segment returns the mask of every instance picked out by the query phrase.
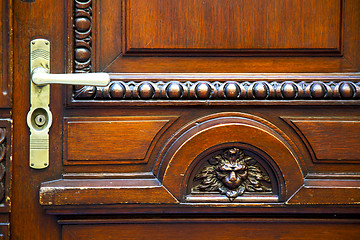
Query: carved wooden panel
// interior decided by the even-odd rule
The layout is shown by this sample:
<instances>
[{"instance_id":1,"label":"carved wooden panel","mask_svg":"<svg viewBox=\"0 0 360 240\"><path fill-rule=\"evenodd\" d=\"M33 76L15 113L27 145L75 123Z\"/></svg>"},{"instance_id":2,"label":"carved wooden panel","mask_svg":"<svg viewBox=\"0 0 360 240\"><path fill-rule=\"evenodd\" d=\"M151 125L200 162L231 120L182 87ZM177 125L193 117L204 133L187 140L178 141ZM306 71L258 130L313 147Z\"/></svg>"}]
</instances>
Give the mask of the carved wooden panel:
<instances>
[{"instance_id":1,"label":"carved wooden panel","mask_svg":"<svg viewBox=\"0 0 360 240\"><path fill-rule=\"evenodd\" d=\"M297 156L292 154L292 149L284 138L281 131L265 120L251 115L232 112L228 112L210 115L199 119L185 126L174 135L173 135L160 154L157 172L158 178L171 193L178 199L191 202L229 202L229 200L236 202L278 202L285 201L303 185L303 177ZM252 168L254 176L250 178L247 170L247 177L241 181L239 186L231 188L225 186L220 176L221 171L216 169L221 167L212 158L225 153L227 150L236 148L245 152L242 160L249 158L254 159L245 164L245 168ZM215 186L203 186L211 191L200 192L197 187L202 181L215 183ZM250 189L254 189L247 180L257 185L259 190L261 184L266 189L271 188L271 191L255 191L251 193ZM240 150L238 159L241 163ZM200 175L205 171L204 178ZM235 165L227 164L230 168ZM252 179L256 175L257 179ZM242 175L234 173L238 176Z\"/></svg>"},{"instance_id":2,"label":"carved wooden panel","mask_svg":"<svg viewBox=\"0 0 360 240\"><path fill-rule=\"evenodd\" d=\"M6 129L4 128L0 128L0 203L3 204L5 203L5 193L6 189L5 187L6 181L5 183L6 165L6 155L7 150L6 137Z\"/></svg>"},{"instance_id":3,"label":"carved wooden panel","mask_svg":"<svg viewBox=\"0 0 360 240\"><path fill-rule=\"evenodd\" d=\"M11 151L11 128L10 121L6 120L0 119L0 239L6 240L10 239L10 219L9 219L11 204L11 157L10 159Z\"/></svg>"},{"instance_id":4,"label":"carved wooden panel","mask_svg":"<svg viewBox=\"0 0 360 240\"><path fill-rule=\"evenodd\" d=\"M203 164L193 174L189 179L194 181L189 183L189 189L191 196L186 198L189 200L197 195L201 196L207 193L215 196L219 194L224 195L231 201L234 201L237 197L258 194L256 197L267 196L271 195L277 186L272 186L272 182L268 173L258 161L251 156L249 156L247 152L236 147L226 148L212 153L205 158L207 159L200 160ZM273 183L275 179L272 175ZM277 197L273 200L277 201Z\"/></svg>"},{"instance_id":5,"label":"carved wooden panel","mask_svg":"<svg viewBox=\"0 0 360 240\"><path fill-rule=\"evenodd\" d=\"M0 212L5 212L3 213L9 212L10 208L10 202L11 170L11 164L10 160L11 148L10 150L11 144L10 122L6 120L0 120Z\"/></svg>"},{"instance_id":6,"label":"carved wooden panel","mask_svg":"<svg viewBox=\"0 0 360 240\"><path fill-rule=\"evenodd\" d=\"M65 139L66 147L64 159L64 164L103 164L126 163L146 163L153 147L157 140L161 135L172 123L177 118L173 116L163 116L145 117L133 116L135 117L79 118L67 118L65 122L65 129L66 135Z\"/></svg>"},{"instance_id":7,"label":"carved wooden panel","mask_svg":"<svg viewBox=\"0 0 360 240\"><path fill-rule=\"evenodd\" d=\"M257 55L257 51L263 54L275 53L279 55L283 51L293 53L309 52L313 54L317 52L340 53L342 15L341 8L342 0L295 0L289 1L285 0L271 1L256 0L250 1L224 1L220 0L200 1L180 0L176 1L150 0L146 1L138 0L126 0L124 4L124 31L125 35L124 54L137 53L165 53L172 55L182 53L211 53L234 54L239 53Z\"/></svg>"},{"instance_id":8,"label":"carved wooden panel","mask_svg":"<svg viewBox=\"0 0 360 240\"><path fill-rule=\"evenodd\" d=\"M137 146L131 146L131 139L126 134L126 130L130 129L128 122L136 124L135 129L149 131L149 125L139 126L139 122L148 122L155 127L158 120L165 120L170 124L171 120L170 116L157 117L68 117L66 121L67 128L78 128L73 136L72 151L78 146L84 158L86 150L97 151L95 155L103 157L103 161L93 160L66 160L65 164L78 164L77 169L67 168L61 179L42 182L40 189L40 204L48 208L49 214L102 214L117 213L129 214L170 213L198 214L249 213L282 213L287 214L296 212L307 213L320 213L324 206L330 207L346 203L348 208L338 210L352 212L351 208L356 208L359 201L359 175L349 170L350 164L338 168L334 167L309 170L305 161L306 156L303 147L293 140L295 133L276 113L281 114L285 111L291 111L290 107L280 108L270 117L274 123L262 117L237 111L218 112L216 107L211 115L209 109L203 110L197 107L199 113L192 108L182 109L182 114L169 131L167 141L162 141L163 146L155 146L158 152L154 152L147 168L134 168L134 164L141 163L130 159L121 160L115 158L123 154L122 150L132 150ZM249 111L269 113L270 108L256 109L249 107L241 107ZM133 164L124 164L119 172L115 164L127 163ZM98 171L108 163L112 164L104 171ZM137 111L145 113L148 109L138 109L129 112ZM114 157L114 160L105 159L107 154ZM124 136L128 141L119 143ZM83 166L94 162L94 166ZM342 174L337 173L339 169L344 170ZM125 114L126 108L119 110ZM283 127L286 131L279 128L276 124ZM113 135L108 134L114 128ZM93 139L92 145L87 139ZM331 112L324 109L324 114ZM81 126L70 126L75 123ZM138 133L133 130L132 136ZM288 136L289 131L294 135ZM105 120L109 126L104 125Z\"/></svg>"},{"instance_id":9,"label":"carved wooden panel","mask_svg":"<svg viewBox=\"0 0 360 240\"><path fill-rule=\"evenodd\" d=\"M10 239L10 224L8 223L0 223L0 240L6 240Z\"/></svg>"},{"instance_id":10,"label":"carved wooden panel","mask_svg":"<svg viewBox=\"0 0 360 240\"><path fill-rule=\"evenodd\" d=\"M285 118L295 130L296 130L308 147L313 156L313 161L324 162L341 163L354 161L359 162L360 160L360 138L359 140L360 132L360 125L359 118L308 118L290 118Z\"/></svg>"}]
</instances>

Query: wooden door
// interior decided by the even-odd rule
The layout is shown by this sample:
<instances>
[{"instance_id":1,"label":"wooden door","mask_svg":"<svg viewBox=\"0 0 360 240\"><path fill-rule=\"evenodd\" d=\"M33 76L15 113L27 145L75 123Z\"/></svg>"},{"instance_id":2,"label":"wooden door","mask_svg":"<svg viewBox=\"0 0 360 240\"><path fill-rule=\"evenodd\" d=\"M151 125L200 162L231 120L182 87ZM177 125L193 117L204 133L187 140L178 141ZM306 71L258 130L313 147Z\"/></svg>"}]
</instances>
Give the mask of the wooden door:
<instances>
[{"instance_id":1,"label":"wooden door","mask_svg":"<svg viewBox=\"0 0 360 240\"><path fill-rule=\"evenodd\" d=\"M1 180L0 230L4 238L19 239L230 239L357 239L359 235L360 169L360 141L359 75L360 63L360 2L355 0L117 0L2 0L1 50L2 76L0 86L4 94L0 96L0 168L6 171ZM51 47L51 73L108 72L112 82L106 87L51 85L51 107L53 118L50 137L50 165L41 171L29 168L29 131L26 124L26 115L29 110L30 62L29 49L30 40L39 38L49 39Z\"/></svg>"}]
</instances>

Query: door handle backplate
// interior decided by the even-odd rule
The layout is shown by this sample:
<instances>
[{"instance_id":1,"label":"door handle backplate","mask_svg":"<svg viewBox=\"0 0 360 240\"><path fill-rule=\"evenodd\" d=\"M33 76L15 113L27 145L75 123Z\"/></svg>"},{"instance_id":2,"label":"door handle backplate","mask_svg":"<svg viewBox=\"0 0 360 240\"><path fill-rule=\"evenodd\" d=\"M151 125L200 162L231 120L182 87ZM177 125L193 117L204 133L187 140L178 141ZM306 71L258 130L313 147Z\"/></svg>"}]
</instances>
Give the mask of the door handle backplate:
<instances>
[{"instance_id":1,"label":"door handle backplate","mask_svg":"<svg viewBox=\"0 0 360 240\"><path fill-rule=\"evenodd\" d=\"M27 115L27 123L30 130L30 143L29 164L31 168L38 169L42 169L48 167L49 163L49 132L52 122L52 114L49 107L50 101L50 84L54 83L57 84L82 85L103 86L109 85L110 79L109 74L105 73L64 74L50 74L50 42L45 39L35 39L30 42L30 72L31 76L30 91L30 109Z\"/></svg>"},{"instance_id":2,"label":"door handle backplate","mask_svg":"<svg viewBox=\"0 0 360 240\"><path fill-rule=\"evenodd\" d=\"M52 123L52 114L49 108L50 98L50 85L37 85L32 81L30 81L30 109L27 115L27 123L30 130L30 143L29 164L31 168L39 169L46 168L49 164L49 129ZM48 71L50 70L50 42L45 39L36 39L31 41L30 46L30 74L32 75L33 71L39 67Z\"/></svg>"}]
</instances>

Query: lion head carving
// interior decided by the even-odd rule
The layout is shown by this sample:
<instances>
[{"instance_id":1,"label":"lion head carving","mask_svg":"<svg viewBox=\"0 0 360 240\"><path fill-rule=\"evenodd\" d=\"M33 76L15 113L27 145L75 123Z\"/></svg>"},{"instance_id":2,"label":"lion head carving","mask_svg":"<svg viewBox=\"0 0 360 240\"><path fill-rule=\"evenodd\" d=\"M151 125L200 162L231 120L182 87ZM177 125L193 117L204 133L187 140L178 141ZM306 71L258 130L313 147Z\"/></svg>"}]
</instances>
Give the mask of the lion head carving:
<instances>
[{"instance_id":1,"label":"lion head carving","mask_svg":"<svg viewBox=\"0 0 360 240\"><path fill-rule=\"evenodd\" d=\"M270 183L270 178L266 175L263 172L259 167L255 165L256 161L252 157L248 156L241 150L237 148L226 149L222 154L217 155L208 160L210 165L205 167L194 177L194 181L199 181L201 182L190 190L193 192L212 192L217 191L227 196L231 202L237 197L242 195L246 192L270 192L271 188L264 185L262 182L266 182Z\"/></svg>"}]
</instances>

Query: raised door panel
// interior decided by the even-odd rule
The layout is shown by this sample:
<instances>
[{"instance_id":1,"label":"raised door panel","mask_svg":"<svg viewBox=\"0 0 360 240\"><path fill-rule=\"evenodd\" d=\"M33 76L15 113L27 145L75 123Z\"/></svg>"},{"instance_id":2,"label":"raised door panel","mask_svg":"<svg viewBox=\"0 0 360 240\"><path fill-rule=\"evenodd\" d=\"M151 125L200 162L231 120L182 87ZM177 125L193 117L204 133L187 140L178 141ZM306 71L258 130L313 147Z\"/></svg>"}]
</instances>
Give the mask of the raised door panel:
<instances>
[{"instance_id":1,"label":"raised door panel","mask_svg":"<svg viewBox=\"0 0 360 240\"><path fill-rule=\"evenodd\" d=\"M152 1L128 0L123 2L125 4L123 19L125 28L123 32L125 41L124 54L147 52L151 55L158 53L166 53L170 56L181 53L194 54L204 52L210 55L220 53L224 55L231 54L246 54L250 51L253 55L264 54L274 54L292 53L296 54L313 51L313 56L320 52L337 54L341 53L342 0L323 1L263 1L259 0L251 1L223 1L217 0L205 1L192 1L188 0L170 1L150 0Z\"/></svg>"},{"instance_id":2,"label":"raised door panel","mask_svg":"<svg viewBox=\"0 0 360 240\"><path fill-rule=\"evenodd\" d=\"M358 2L338 0L326 1L295 0L289 1L220 1L216 0L206 1L139 1L135 0L117 1L106 0L93 4L92 17L85 27L81 27L82 16L75 19L75 36L79 39L92 34L93 40L87 48L88 52L83 49L85 45L76 40L75 58L78 62L75 67L79 67L91 59L91 69L98 71L119 72L331 72L358 71L359 67L358 46L360 41L351 37L359 30L359 24L357 20ZM77 6L81 6L81 1L76 1ZM91 53L101 52L91 57Z\"/></svg>"},{"instance_id":3,"label":"raised door panel","mask_svg":"<svg viewBox=\"0 0 360 240\"><path fill-rule=\"evenodd\" d=\"M358 146L360 146L360 139L359 141L360 130L359 119L346 117L338 118L285 118L296 130L308 146L313 155L314 161L339 163L350 162L359 163L358 160L360 154L360 150Z\"/></svg>"}]
</instances>

